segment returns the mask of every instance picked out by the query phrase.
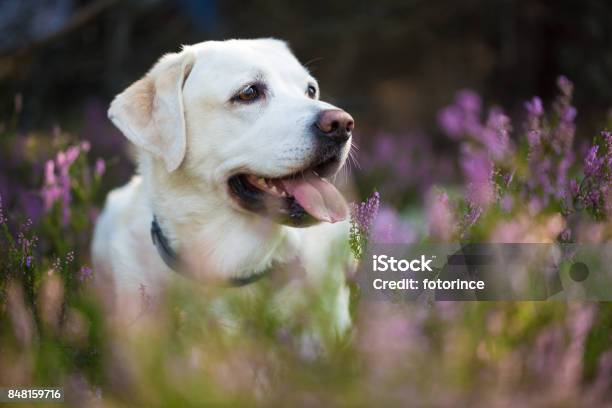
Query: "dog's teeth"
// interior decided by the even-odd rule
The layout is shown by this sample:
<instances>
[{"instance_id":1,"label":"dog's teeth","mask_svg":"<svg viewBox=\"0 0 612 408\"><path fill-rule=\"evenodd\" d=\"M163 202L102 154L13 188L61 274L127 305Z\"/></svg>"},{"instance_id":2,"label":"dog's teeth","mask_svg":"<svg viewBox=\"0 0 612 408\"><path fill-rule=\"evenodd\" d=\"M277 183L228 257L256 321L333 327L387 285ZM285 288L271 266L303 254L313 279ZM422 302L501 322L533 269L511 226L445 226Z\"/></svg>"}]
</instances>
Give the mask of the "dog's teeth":
<instances>
[{"instance_id":1,"label":"dog's teeth","mask_svg":"<svg viewBox=\"0 0 612 408\"><path fill-rule=\"evenodd\" d=\"M259 177L261 178L257 178L257 181L256 181L258 185L265 188L267 185L266 181L264 180L266 179Z\"/></svg>"}]
</instances>

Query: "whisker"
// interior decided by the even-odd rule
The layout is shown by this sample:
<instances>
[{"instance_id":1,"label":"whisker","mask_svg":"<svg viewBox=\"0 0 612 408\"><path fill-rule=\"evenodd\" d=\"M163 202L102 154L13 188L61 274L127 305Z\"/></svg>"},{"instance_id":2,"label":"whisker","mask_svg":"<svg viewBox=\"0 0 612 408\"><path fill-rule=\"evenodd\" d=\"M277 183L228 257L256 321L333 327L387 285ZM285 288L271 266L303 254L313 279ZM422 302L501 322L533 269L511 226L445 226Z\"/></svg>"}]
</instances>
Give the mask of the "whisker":
<instances>
[{"instance_id":1,"label":"whisker","mask_svg":"<svg viewBox=\"0 0 612 408\"><path fill-rule=\"evenodd\" d=\"M350 175L350 169L351 171L350 165L351 167L351 163L349 160L348 165L344 170L345 184L348 184Z\"/></svg>"},{"instance_id":2,"label":"whisker","mask_svg":"<svg viewBox=\"0 0 612 408\"><path fill-rule=\"evenodd\" d=\"M303 64L306 67L310 68L310 64L321 61L325 58L322 57L316 57Z\"/></svg>"},{"instance_id":3,"label":"whisker","mask_svg":"<svg viewBox=\"0 0 612 408\"><path fill-rule=\"evenodd\" d=\"M354 164L355 168L360 170L361 168L361 166L358 160L357 153L353 151L350 151L348 157L350 161Z\"/></svg>"}]
</instances>

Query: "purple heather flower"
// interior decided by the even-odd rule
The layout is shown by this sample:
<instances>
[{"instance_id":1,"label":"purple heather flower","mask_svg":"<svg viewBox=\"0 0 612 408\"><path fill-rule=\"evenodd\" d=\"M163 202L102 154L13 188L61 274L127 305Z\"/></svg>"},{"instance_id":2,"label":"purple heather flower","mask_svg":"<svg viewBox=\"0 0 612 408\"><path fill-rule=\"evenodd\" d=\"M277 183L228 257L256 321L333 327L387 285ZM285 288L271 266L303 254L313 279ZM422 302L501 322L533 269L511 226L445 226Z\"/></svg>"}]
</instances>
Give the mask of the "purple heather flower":
<instances>
[{"instance_id":1,"label":"purple heather flower","mask_svg":"<svg viewBox=\"0 0 612 408\"><path fill-rule=\"evenodd\" d=\"M573 92L573 84L567 77L563 76L559 76L557 80L557 84L564 96L571 96Z\"/></svg>"},{"instance_id":2,"label":"purple heather flower","mask_svg":"<svg viewBox=\"0 0 612 408\"><path fill-rule=\"evenodd\" d=\"M460 90L455 97L454 104L442 109L438 115L438 122L443 131L450 137L456 139L465 134L476 136L481 132L482 128L479 117L481 110L481 100L479 95L475 92L471 90Z\"/></svg>"},{"instance_id":3,"label":"purple heather flower","mask_svg":"<svg viewBox=\"0 0 612 408\"><path fill-rule=\"evenodd\" d=\"M465 223L467 227L471 226L476 223L476 222L480 217L483 211L482 207L471 205L465 217Z\"/></svg>"},{"instance_id":4,"label":"purple heather flower","mask_svg":"<svg viewBox=\"0 0 612 408\"><path fill-rule=\"evenodd\" d=\"M495 192L493 184L490 182L482 182L478 183L469 183L466 188L465 194L465 198L468 203L474 206L479 207L485 207L492 203L495 199Z\"/></svg>"},{"instance_id":5,"label":"purple heather flower","mask_svg":"<svg viewBox=\"0 0 612 408\"><path fill-rule=\"evenodd\" d=\"M458 91L455 98L456 105L461 108L464 112L473 113L477 115L480 113L481 107L482 102L480 96L475 91L468 89Z\"/></svg>"},{"instance_id":6,"label":"purple heather flower","mask_svg":"<svg viewBox=\"0 0 612 408\"><path fill-rule=\"evenodd\" d=\"M351 213L352 217L359 227L363 234L367 235L378 212L380 204L380 195L376 190L372 196L362 203L358 204L352 204Z\"/></svg>"},{"instance_id":7,"label":"purple heather flower","mask_svg":"<svg viewBox=\"0 0 612 408\"><path fill-rule=\"evenodd\" d=\"M532 150L536 147L540 145L541 139L541 132L538 130L529 130L527 133L527 138L530 150Z\"/></svg>"},{"instance_id":8,"label":"purple heather flower","mask_svg":"<svg viewBox=\"0 0 612 408\"><path fill-rule=\"evenodd\" d=\"M485 183L490 181L493 173L493 164L485 151L468 148L464 148L462 153L461 162L461 166L465 175L465 176L469 183Z\"/></svg>"},{"instance_id":9,"label":"purple heather flower","mask_svg":"<svg viewBox=\"0 0 612 408\"><path fill-rule=\"evenodd\" d=\"M574 122L576 115L576 109L570 105L573 85L564 77L559 77L558 84L562 94L555 99L553 108L559 119L557 126L542 126L536 114L540 112L541 101L533 100L525 104L529 114L526 134L529 147L528 158L530 173L526 182L528 189L529 197L526 197L529 210L533 213L547 207L552 200L567 200L567 193L571 188L568 174L574 162L573 145L575 130Z\"/></svg>"},{"instance_id":10,"label":"purple heather flower","mask_svg":"<svg viewBox=\"0 0 612 408\"><path fill-rule=\"evenodd\" d=\"M351 215L349 245L356 258L359 258L362 254L369 237L372 225L378 213L380 202L380 196L378 192L374 192L366 201L359 204L352 203L350 207Z\"/></svg>"},{"instance_id":11,"label":"purple heather flower","mask_svg":"<svg viewBox=\"0 0 612 408\"><path fill-rule=\"evenodd\" d=\"M597 176L602 168L603 162L603 158L598 157L598 153L599 147L598 145L593 145L589 150L585 159L584 164L584 173L588 176Z\"/></svg>"},{"instance_id":12,"label":"purple heather flower","mask_svg":"<svg viewBox=\"0 0 612 408\"><path fill-rule=\"evenodd\" d=\"M562 118L561 118L564 122L571 123L573 122L577 114L577 112L576 108L572 106L568 106L563 113Z\"/></svg>"},{"instance_id":13,"label":"purple heather flower","mask_svg":"<svg viewBox=\"0 0 612 408\"><path fill-rule=\"evenodd\" d=\"M606 144L606 149L608 153L608 155L612 155L612 132L608 131L602 131L601 134L604 140L605 146Z\"/></svg>"},{"instance_id":14,"label":"purple heather flower","mask_svg":"<svg viewBox=\"0 0 612 408\"><path fill-rule=\"evenodd\" d=\"M571 179L569 185L569 189L570 193L573 197L578 196L580 189L580 187L578 183L575 179Z\"/></svg>"},{"instance_id":15,"label":"purple heather flower","mask_svg":"<svg viewBox=\"0 0 612 408\"><path fill-rule=\"evenodd\" d=\"M55 165L53 160L48 160L45 164L45 184L50 185L52 185L56 183L55 170Z\"/></svg>"},{"instance_id":16,"label":"purple heather flower","mask_svg":"<svg viewBox=\"0 0 612 408\"><path fill-rule=\"evenodd\" d=\"M61 191L59 187L53 185L51 186L45 186L41 192L43 200L45 210L48 211L56 200L60 197Z\"/></svg>"},{"instance_id":17,"label":"purple heather flower","mask_svg":"<svg viewBox=\"0 0 612 408\"><path fill-rule=\"evenodd\" d=\"M59 152L57 156L57 163L60 169L68 168L75 162L78 157L80 153L80 148L77 146L71 146L64 152Z\"/></svg>"},{"instance_id":18,"label":"purple heather flower","mask_svg":"<svg viewBox=\"0 0 612 408\"><path fill-rule=\"evenodd\" d=\"M106 170L106 165L104 159L100 158L99 158L96 160L94 172L97 177L100 177L104 174Z\"/></svg>"},{"instance_id":19,"label":"purple heather flower","mask_svg":"<svg viewBox=\"0 0 612 408\"><path fill-rule=\"evenodd\" d=\"M375 219L372 228L372 238L375 243L406 243L413 242L416 238L412 229L408 223L401 218L393 208L384 205L380 210L378 215Z\"/></svg>"},{"instance_id":20,"label":"purple heather flower","mask_svg":"<svg viewBox=\"0 0 612 408\"><path fill-rule=\"evenodd\" d=\"M555 100L553 104L553 108L557 116L561 120L556 130L557 135L552 140L553 143L563 141L571 146L575 129L573 122L577 113L575 108L570 104L571 102L573 91L573 84L565 77L562 76L558 78L557 84L561 92L559 96Z\"/></svg>"},{"instance_id":21,"label":"purple heather flower","mask_svg":"<svg viewBox=\"0 0 612 408\"><path fill-rule=\"evenodd\" d=\"M490 110L486 126L482 130L479 135L473 135L480 139L495 160L502 160L510 151L510 145L509 134L511 129L510 120L501 110L502 109L494 108Z\"/></svg>"},{"instance_id":22,"label":"purple heather flower","mask_svg":"<svg viewBox=\"0 0 612 408\"><path fill-rule=\"evenodd\" d=\"M45 165L45 183L42 189L41 194L43 199L45 210L48 211L56 201L61 199L62 221L64 225L68 224L70 217L70 206L72 199L71 190L70 167L77 159L82 149L78 146L71 146L64 152L59 152L54 160L47 161Z\"/></svg>"},{"instance_id":23,"label":"purple heather flower","mask_svg":"<svg viewBox=\"0 0 612 408\"><path fill-rule=\"evenodd\" d=\"M82 267L81 267L78 273L78 278L80 282L83 282L89 279L93 276L93 271L90 267L84 266Z\"/></svg>"},{"instance_id":24,"label":"purple heather flower","mask_svg":"<svg viewBox=\"0 0 612 408\"><path fill-rule=\"evenodd\" d=\"M601 200L602 196L601 192L597 190L590 190L592 191L588 191L584 197L584 203L589 207L594 208L598 208Z\"/></svg>"},{"instance_id":25,"label":"purple heather flower","mask_svg":"<svg viewBox=\"0 0 612 408\"><path fill-rule=\"evenodd\" d=\"M500 108L494 107L490 109L485 124L482 123L480 116L482 110L480 97L473 91L465 90L457 93L454 104L440 111L438 119L442 128L448 136L455 138L462 135L467 135L467 140L462 143L460 163L467 183L466 198L473 208L472 215L475 221L486 206L495 200L495 186L493 182L494 164L505 162L513 149L510 138L511 124L510 120Z\"/></svg>"},{"instance_id":26,"label":"purple heather flower","mask_svg":"<svg viewBox=\"0 0 612 408\"><path fill-rule=\"evenodd\" d=\"M62 221L63 225L67 225L70 219L70 213L71 215L70 207L72 199L70 189L70 185L69 178L65 176L65 180L62 184L63 187L61 192L62 202Z\"/></svg>"},{"instance_id":27,"label":"purple heather flower","mask_svg":"<svg viewBox=\"0 0 612 408\"><path fill-rule=\"evenodd\" d=\"M557 177L554 195L558 199L564 198L567 187L567 176L569 172L570 168L574 161L574 156L572 151L567 151L558 164L557 171Z\"/></svg>"},{"instance_id":28,"label":"purple heather flower","mask_svg":"<svg viewBox=\"0 0 612 408\"><path fill-rule=\"evenodd\" d=\"M538 96L534 96L531 100L524 103L525 109L527 110L528 114L534 117L538 117L542 116L544 112L543 105L541 100Z\"/></svg>"},{"instance_id":29,"label":"purple heather flower","mask_svg":"<svg viewBox=\"0 0 612 408\"><path fill-rule=\"evenodd\" d=\"M427 216L430 236L441 239L445 242L450 241L453 237L456 221L454 216L455 212L450 203L448 195L444 192L435 192L428 198L427 212Z\"/></svg>"},{"instance_id":30,"label":"purple heather flower","mask_svg":"<svg viewBox=\"0 0 612 408\"><path fill-rule=\"evenodd\" d=\"M455 106L450 106L441 110L438 115L438 121L439 125L442 129L449 137L454 138L459 138L464 132L464 119L463 114L460 109Z\"/></svg>"},{"instance_id":31,"label":"purple heather flower","mask_svg":"<svg viewBox=\"0 0 612 408\"><path fill-rule=\"evenodd\" d=\"M57 184L57 180L55 174L55 165L53 160L48 160L45 165L45 169L44 173L45 177L45 183L43 188L41 192L43 199L45 210L49 210L55 201L60 197L61 191Z\"/></svg>"}]
</instances>

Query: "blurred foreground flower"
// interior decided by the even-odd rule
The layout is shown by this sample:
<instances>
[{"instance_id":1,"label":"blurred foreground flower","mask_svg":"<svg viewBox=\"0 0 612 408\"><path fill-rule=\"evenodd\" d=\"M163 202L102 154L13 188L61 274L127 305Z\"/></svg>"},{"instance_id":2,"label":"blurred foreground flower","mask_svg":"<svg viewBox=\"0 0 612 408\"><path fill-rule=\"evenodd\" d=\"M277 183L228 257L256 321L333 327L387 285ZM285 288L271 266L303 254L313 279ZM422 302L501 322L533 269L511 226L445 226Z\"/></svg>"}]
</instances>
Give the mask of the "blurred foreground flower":
<instances>
[{"instance_id":1,"label":"blurred foreground flower","mask_svg":"<svg viewBox=\"0 0 612 408\"><path fill-rule=\"evenodd\" d=\"M94 172L97 177L101 177L105 173L106 169L106 164L104 160L105 159L98 158L96 161L95 166L95 170Z\"/></svg>"},{"instance_id":2,"label":"blurred foreground flower","mask_svg":"<svg viewBox=\"0 0 612 408\"><path fill-rule=\"evenodd\" d=\"M432 190L429 195L427 201L427 218L429 230L429 237L441 242L451 242L456 237L457 229L457 221L455 215L455 210L452 205L446 192L436 190Z\"/></svg>"}]
</instances>

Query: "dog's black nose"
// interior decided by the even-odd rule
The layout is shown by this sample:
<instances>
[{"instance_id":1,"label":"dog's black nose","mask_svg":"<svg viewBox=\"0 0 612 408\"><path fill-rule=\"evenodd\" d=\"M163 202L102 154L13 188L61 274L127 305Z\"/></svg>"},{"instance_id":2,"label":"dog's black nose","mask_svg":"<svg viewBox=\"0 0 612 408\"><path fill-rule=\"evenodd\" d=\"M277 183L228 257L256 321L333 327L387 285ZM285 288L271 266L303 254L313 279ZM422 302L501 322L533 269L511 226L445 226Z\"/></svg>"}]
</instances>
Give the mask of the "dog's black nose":
<instances>
[{"instance_id":1,"label":"dog's black nose","mask_svg":"<svg viewBox=\"0 0 612 408\"><path fill-rule=\"evenodd\" d=\"M339 109L331 109L320 112L316 122L316 127L321 131L323 135L338 143L343 143L348 140L354 127L354 119L346 112Z\"/></svg>"}]
</instances>

